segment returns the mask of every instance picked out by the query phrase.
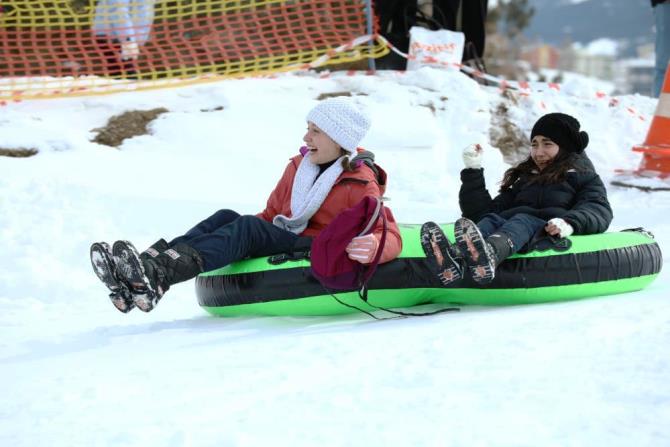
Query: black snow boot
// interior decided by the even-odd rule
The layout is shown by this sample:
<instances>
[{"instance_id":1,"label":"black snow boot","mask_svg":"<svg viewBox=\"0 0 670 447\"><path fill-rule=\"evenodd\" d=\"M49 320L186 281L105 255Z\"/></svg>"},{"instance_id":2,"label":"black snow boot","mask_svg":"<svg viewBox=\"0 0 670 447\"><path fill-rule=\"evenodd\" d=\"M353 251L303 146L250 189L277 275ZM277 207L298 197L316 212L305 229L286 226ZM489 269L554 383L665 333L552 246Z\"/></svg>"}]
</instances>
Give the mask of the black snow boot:
<instances>
[{"instance_id":1,"label":"black snow boot","mask_svg":"<svg viewBox=\"0 0 670 447\"><path fill-rule=\"evenodd\" d=\"M119 274L130 287L135 305L143 311L148 312L154 308L171 285L190 279L203 271L203 263L199 254L196 250L186 244L180 243L169 249L164 251L154 258L148 258L142 259L133 245L127 241L116 241L112 250L117 262L117 267Z\"/></svg>"},{"instance_id":2,"label":"black snow boot","mask_svg":"<svg viewBox=\"0 0 670 447\"><path fill-rule=\"evenodd\" d=\"M491 245L485 240L476 224L472 221L466 218L460 218L455 223L454 230L456 241L460 251L463 255L471 276L474 281L480 284L486 284L492 281L495 276L495 269L498 263L495 251Z\"/></svg>"},{"instance_id":3,"label":"black snow boot","mask_svg":"<svg viewBox=\"0 0 670 447\"><path fill-rule=\"evenodd\" d=\"M105 285L111 291L109 297L113 305L121 312L126 313L130 311L135 307L129 286L118 276L110 245L105 242L96 242L91 245L90 250L90 256L91 264L96 275Z\"/></svg>"},{"instance_id":4,"label":"black snow boot","mask_svg":"<svg viewBox=\"0 0 670 447\"><path fill-rule=\"evenodd\" d=\"M111 292L109 297L115 307L121 312L126 313L132 310L135 306L130 287L120 276L117 271L116 263L110 246L105 242L97 242L92 244L90 251L90 255L91 261L94 271L98 277L108 288ZM145 259L151 258L157 256L160 252L169 248L168 244L164 239L160 239L140 255L140 258Z\"/></svg>"},{"instance_id":5,"label":"black snow boot","mask_svg":"<svg viewBox=\"0 0 670 447\"><path fill-rule=\"evenodd\" d=\"M421 232L421 245L431 268L444 287L462 278L463 274L463 261L461 253L456 246L451 244L439 226L433 222L427 222L422 225Z\"/></svg>"},{"instance_id":6,"label":"black snow boot","mask_svg":"<svg viewBox=\"0 0 670 447\"><path fill-rule=\"evenodd\" d=\"M499 266L503 261L516 252L514 245L510 237L507 233L501 231L497 231L486 238L486 242L491 248L495 255L495 267Z\"/></svg>"},{"instance_id":7,"label":"black snow boot","mask_svg":"<svg viewBox=\"0 0 670 447\"><path fill-rule=\"evenodd\" d=\"M161 253L166 250L170 248L169 244L163 239L160 239L153 244L140 254L140 259L146 259L155 258Z\"/></svg>"}]
</instances>

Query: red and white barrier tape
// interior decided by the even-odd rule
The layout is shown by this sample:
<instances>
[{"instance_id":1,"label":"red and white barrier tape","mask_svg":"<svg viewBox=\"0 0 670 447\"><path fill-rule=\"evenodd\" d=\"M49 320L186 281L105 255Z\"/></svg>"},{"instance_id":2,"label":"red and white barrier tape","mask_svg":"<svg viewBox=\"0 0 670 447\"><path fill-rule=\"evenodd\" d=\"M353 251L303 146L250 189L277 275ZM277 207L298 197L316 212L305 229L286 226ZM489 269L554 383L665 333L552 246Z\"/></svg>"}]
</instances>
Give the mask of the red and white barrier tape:
<instances>
[{"instance_id":1,"label":"red and white barrier tape","mask_svg":"<svg viewBox=\"0 0 670 447\"><path fill-rule=\"evenodd\" d=\"M463 64L459 63L443 62L431 57L425 57L420 62L433 65L441 65L447 67L456 68L475 78L482 79L492 83L498 86L503 90L510 88L519 91L521 96L530 96L535 91L539 92L544 91L539 89L533 90L528 81L511 81L485 73ZM397 54L409 60L415 60L414 56L403 52L398 49L382 36L376 36L391 50ZM609 100L609 106L614 107L619 105L619 100L601 91L597 91L593 94L596 99ZM646 117L631 107L626 107L626 110L633 116L643 121L647 121ZM552 89L557 91L561 91L561 85L557 83L546 83L547 89ZM541 107L547 109L546 105L542 102L540 102Z\"/></svg>"},{"instance_id":2,"label":"red and white barrier tape","mask_svg":"<svg viewBox=\"0 0 670 447\"><path fill-rule=\"evenodd\" d=\"M485 73L460 63L444 62L432 57L424 57L421 61L422 63L458 69L471 76L495 84L502 90L511 89L518 90L521 96L530 96L534 91L539 92L544 90L533 90L528 81L511 81ZM316 68L323 65L337 54L351 50L355 47L369 42L378 41L400 56L410 60L415 60L414 56L403 52L394 46L385 38L377 33L370 35L364 35L336 48L329 50L323 55L309 63L295 64L287 67L287 71L294 70L307 70ZM594 95L596 99L609 100L609 107L619 106L619 100L598 90ZM648 119L631 107L626 107L627 111L633 116L643 121ZM20 102L22 91L12 91L11 97L14 102ZM561 91L561 86L557 83L545 83L548 89ZM74 87L67 90L68 93L87 90L87 87ZM275 72L267 75L258 76L262 78L276 78ZM350 76L360 72L349 70L346 74ZM6 106L9 102L0 100L0 106ZM321 78L327 78L331 75L327 73L320 75ZM547 108L543 101L540 101L540 106L545 109ZM366 74L370 75L374 72L367 69ZM51 94L57 94L59 91L52 91Z\"/></svg>"}]
</instances>

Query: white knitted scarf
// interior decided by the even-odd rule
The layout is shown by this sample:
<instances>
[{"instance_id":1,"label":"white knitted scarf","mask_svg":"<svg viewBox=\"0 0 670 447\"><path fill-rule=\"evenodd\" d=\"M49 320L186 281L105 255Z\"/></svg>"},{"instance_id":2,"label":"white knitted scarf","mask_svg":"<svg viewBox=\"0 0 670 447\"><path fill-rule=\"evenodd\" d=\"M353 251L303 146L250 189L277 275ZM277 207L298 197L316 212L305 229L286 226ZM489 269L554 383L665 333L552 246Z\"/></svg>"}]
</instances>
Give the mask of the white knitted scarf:
<instances>
[{"instance_id":1,"label":"white knitted scarf","mask_svg":"<svg viewBox=\"0 0 670 447\"><path fill-rule=\"evenodd\" d=\"M327 197L336 181L343 171L342 160L345 156L339 158L319 176L320 169L318 165L311 162L308 152L301 161L293 181L291 201L291 218L280 214L274 217L273 224L278 227L296 234L302 233L307 227L309 220L319 209Z\"/></svg>"}]
</instances>

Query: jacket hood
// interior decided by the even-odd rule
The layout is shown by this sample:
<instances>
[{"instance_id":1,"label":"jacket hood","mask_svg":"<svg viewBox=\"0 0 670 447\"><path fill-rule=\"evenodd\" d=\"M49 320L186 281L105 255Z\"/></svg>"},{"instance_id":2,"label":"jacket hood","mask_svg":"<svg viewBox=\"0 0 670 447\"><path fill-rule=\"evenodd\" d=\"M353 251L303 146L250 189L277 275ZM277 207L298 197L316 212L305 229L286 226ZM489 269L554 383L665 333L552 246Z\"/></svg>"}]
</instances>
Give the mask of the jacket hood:
<instances>
[{"instance_id":1,"label":"jacket hood","mask_svg":"<svg viewBox=\"0 0 670 447\"><path fill-rule=\"evenodd\" d=\"M348 180L368 182L373 181L379 185L381 193L384 195L388 176L384 169L374 162L375 156L373 152L361 148L357 148L357 155L353 157L351 162L355 169L350 172L346 171L341 174L336 183L337 184ZM295 167L297 169L306 152L301 149L300 154L290 158Z\"/></svg>"}]
</instances>

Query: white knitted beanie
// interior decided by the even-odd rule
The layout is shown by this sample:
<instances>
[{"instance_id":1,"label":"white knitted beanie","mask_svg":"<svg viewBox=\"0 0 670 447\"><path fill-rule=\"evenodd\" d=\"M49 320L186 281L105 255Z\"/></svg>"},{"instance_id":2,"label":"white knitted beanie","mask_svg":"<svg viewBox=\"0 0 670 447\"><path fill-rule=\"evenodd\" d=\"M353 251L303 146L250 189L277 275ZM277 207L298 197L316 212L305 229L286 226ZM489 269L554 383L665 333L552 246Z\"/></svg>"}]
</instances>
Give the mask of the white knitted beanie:
<instances>
[{"instance_id":1,"label":"white knitted beanie","mask_svg":"<svg viewBox=\"0 0 670 447\"><path fill-rule=\"evenodd\" d=\"M352 101L342 97L334 97L322 101L309 111L306 119L314 124L324 132L344 149L352 154L355 154L356 148L367 132L370 126L370 121L368 117L354 105Z\"/></svg>"}]
</instances>

